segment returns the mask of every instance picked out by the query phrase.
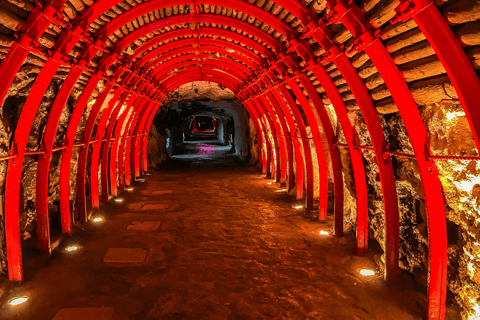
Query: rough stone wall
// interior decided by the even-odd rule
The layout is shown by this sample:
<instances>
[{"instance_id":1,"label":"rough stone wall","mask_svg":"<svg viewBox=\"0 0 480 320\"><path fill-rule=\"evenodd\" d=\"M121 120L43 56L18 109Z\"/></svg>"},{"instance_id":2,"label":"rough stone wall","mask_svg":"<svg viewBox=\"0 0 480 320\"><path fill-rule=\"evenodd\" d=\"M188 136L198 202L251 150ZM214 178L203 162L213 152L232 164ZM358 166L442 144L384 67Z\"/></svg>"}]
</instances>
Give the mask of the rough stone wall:
<instances>
[{"instance_id":1,"label":"rough stone wall","mask_svg":"<svg viewBox=\"0 0 480 320\"><path fill-rule=\"evenodd\" d=\"M480 166L477 161L461 160L437 161L444 194L448 224L448 255L449 259L448 282L448 287L455 295L457 301L462 308L464 318L473 319L480 317L480 205L479 201L480 179ZM429 129L430 140L437 155L454 155L477 156L477 150L469 126L468 121L461 106L457 103L439 103L426 106L421 109L424 120Z\"/></svg>"},{"instance_id":2,"label":"rough stone wall","mask_svg":"<svg viewBox=\"0 0 480 320\"><path fill-rule=\"evenodd\" d=\"M462 319L475 319L480 297L480 182L480 168L476 161L460 160L436 160L445 196L448 230L448 254L449 258L448 287L455 295L456 300L463 310ZM405 158L393 157L400 212L400 267L414 273L417 280L425 285L428 262L428 245L427 214L418 169L414 160ZM434 155L453 155L476 156L477 152L467 119L459 103L445 102L423 106L419 108L429 133ZM375 239L384 250L384 211L375 160L371 151L363 150L364 161L367 171L367 181L369 189L369 205L370 239ZM412 154L412 150L399 114L397 112L380 116L390 150ZM345 231L354 231L356 217L355 198L355 188L350 158L347 150L340 148L343 166L346 208L345 217ZM369 139L362 116L357 110L349 112L351 121L359 135L362 145L369 145ZM383 268L383 261L376 262Z\"/></svg>"},{"instance_id":3,"label":"rough stone wall","mask_svg":"<svg viewBox=\"0 0 480 320\"><path fill-rule=\"evenodd\" d=\"M147 156L148 166L154 167L159 165L168 158L166 150L166 136L159 133L155 125L152 125L149 132L147 148Z\"/></svg>"},{"instance_id":4,"label":"rough stone wall","mask_svg":"<svg viewBox=\"0 0 480 320\"><path fill-rule=\"evenodd\" d=\"M258 145L257 136L254 124L252 118L249 118L249 150L250 154L249 165L254 166L258 165L259 158L258 149Z\"/></svg>"}]
</instances>

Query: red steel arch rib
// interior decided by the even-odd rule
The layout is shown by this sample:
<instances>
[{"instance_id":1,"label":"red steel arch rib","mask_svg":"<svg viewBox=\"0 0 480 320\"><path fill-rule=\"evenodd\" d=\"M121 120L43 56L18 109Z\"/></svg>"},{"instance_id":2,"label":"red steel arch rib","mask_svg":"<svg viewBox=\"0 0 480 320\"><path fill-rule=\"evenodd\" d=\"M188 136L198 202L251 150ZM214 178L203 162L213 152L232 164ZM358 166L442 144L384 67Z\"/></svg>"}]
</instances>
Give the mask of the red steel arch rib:
<instances>
[{"instance_id":1,"label":"red steel arch rib","mask_svg":"<svg viewBox=\"0 0 480 320\"><path fill-rule=\"evenodd\" d=\"M92 202L92 207L99 207L98 171L101 150L102 152L101 181L102 193L102 197L107 196L106 200L108 201L108 189L107 167L103 165L108 163L108 149L110 145L111 133L115 124L118 114L124 104L129 96L131 92L121 89L122 93L118 101L115 101L103 112L99 122L95 136L96 143L93 146L90 164L90 190ZM109 131L111 123L112 125L113 123L111 131ZM107 121L109 122L109 126L107 128ZM105 134L105 142L103 140ZM115 97L111 99L114 100ZM81 169L79 168L77 172Z\"/></svg>"},{"instance_id":2,"label":"red steel arch rib","mask_svg":"<svg viewBox=\"0 0 480 320\"><path fill-rule=\"evenodd\" d=\"M429 157L430 151L430 145L428 135L410 91L402 75L383 45L375 36L368 24L364 20L360 10L355 4L348 4L343 1L330 1L328 5L333 9L334 17L344 24L358 41L380 73L392 95L402 117L414 151L422 182L428 214L429 245L429 281L428 306L429 318L444 318L445 312L446 290L446 270L447 266L446 247L446 230L445 213L442 190L437 168ZM396 225L387 225L387 230L396 228L390 231L397 232L398 220ZM386 263L395 263L392 261Z\"/></svg>"},{"instance_id":3,"label":"red steel arch rib","mask_svg":"<svg viewBox=\"0 0 480 320\"><path fill-rule=\"evenodd\" d=\"M126 61L131 62L141 54L156 45L174 38L202 35L201 36L209 35L207 36L216 36L240 42L250 48L255 50L268 59L274 59L275 55L269 50L257 42L243 35L233 31L210 27L201 27L194 30L188 28L175 30L155 37L147 41L140 47L135 50L134 54L128 56ZM115 52L120 55L123 50L136 40L138 39L138 34L137 36L135 31L123 38L117 43L115 45ZM150 23L144 26L151 29ZM149 32L155 31L154 29Z\"/></svg>"},{"instance_id":4,"label":"red steel arch rib","mask_svg":"<svg viewBox=\"0 0 480 320\"><path fill-rule=\"evenodd\" d=\"M175 53L179 54L193 51L208 52L216 52L231 56L231 57L243 62L248 66L253 69L267 65L262 59L243 47L232 43L225 40L204 38L199 39L187 39L176 41L170 45L161 46L150 53L145 61L145 64L142 70L149 70L153 68L168 57L170 57ZM140 60L135 65L136 69L143 65L144 61ZM151 59L158 56L159 57L151 61ZM147 76L152 76L149 72Z\"/></svg>"},{"instance_id":5,"label":"red steel arch rib","mask_svg":"<svg viewBox=\"0 0 480 320\"><path fill-rule=\"evenodd\" d=\"M120 144L121 136L121 131L127 118L129 112L131 108L137 109L136 105L140 103L143 97L135 94L132 94L128 100L128 101L123 112L116 121L116 126L113 122L111 128L109 124L109 130L115 128L113 135L112 144L110 150L108 167L109 171L111 194L113 195L117 195L117 166L119 171L123 172L123 166L117 165L117 156L119 152L119 146L124 144ZM108 195L102 193L102 197L107 197L106 200L108 200ZM106 158L102 159L102 163L107 160ZM104 152L109 150L104 148ZM122 152L123 155L123 149Z\"/></svg>"}]
</instances>

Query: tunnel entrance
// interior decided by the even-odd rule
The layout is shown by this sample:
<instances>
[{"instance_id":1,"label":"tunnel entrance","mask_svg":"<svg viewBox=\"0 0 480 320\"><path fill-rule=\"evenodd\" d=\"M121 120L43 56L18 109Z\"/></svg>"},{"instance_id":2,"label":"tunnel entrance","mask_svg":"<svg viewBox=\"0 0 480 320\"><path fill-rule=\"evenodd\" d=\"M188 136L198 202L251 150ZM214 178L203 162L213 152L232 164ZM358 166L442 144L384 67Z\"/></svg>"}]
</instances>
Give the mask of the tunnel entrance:
<instances>
[{"instance_id":1,"label":"tunnel entrance","mask_svg":"<svg viewBox=\"0 0 480 320\"><path fill-rule=\"evenodd\" d=\"M246 163L249 155L248 116L238 100L224 100L214 101L207 99L200 99L191 101L176 101L172 103L165 113L157 115L155 122L158 132L166 137L165 152L173 162L213 162L217 163L226 162Z\"/></svg>"}]
</instances>

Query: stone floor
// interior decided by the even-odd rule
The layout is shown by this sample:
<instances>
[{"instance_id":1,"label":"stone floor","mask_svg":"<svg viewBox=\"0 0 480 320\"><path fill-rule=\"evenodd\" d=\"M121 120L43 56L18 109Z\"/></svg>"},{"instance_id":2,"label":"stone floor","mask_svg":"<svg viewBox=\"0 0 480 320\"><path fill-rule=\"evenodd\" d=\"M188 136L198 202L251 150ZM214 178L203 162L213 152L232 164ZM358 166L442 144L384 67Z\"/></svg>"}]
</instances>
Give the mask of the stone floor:
<instances>
[{"instance_id":1,"label":"stone floor","mask_svg":"<svg viewBox=\"0 0 480 320\"><path fill-rule=\"evenodd\" d=\"M302 211L291 207L298 203L293 196L277 191L280 187L259 176L256 170L234 165L197 163L189 165L184 164L151 171L144 182L134 182L133 191L121 193L122 203L112 200L92 215L105 221L80 225L72 237L63 241L48 259L37 258L25 265L25 282L21 285L3 281L0 287L0 318L29 320L128 319L397 319L424 319L426 307L424 289L417 287L409 275L402 274L399 283L386 284L380 275L366 278L358 274L361 268L376 268L373 261L374 251L362 258L354 254L354 234L339 237L319 235L319 231L329 231L332 223L320 223L304 216ZM14 296L29 296L29 301L14 308L6 303ZM65 251L68 245L77 245L79 250L71 252Z\"/></svg>"}]
</instances>

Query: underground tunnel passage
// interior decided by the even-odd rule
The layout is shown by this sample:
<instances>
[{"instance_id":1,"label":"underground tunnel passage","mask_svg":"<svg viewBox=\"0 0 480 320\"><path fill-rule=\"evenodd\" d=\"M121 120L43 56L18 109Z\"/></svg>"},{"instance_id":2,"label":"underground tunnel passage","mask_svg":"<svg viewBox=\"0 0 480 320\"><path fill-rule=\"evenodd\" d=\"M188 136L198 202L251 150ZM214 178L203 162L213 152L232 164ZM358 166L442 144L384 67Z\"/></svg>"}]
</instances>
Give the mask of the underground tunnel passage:
<instances>
[{"instance_id":1,"label":"underground tunnel passage","mask_svg":"<svg viewBox=\"0 0 480 320\"><path fill-rule=\"evenodd\" d=\"M474 0L85 0L0 0L0 191L0 316L4 319L480 319L480 175L478 161L480 118L480 1Z\"/></svg>"}]
</instances>

